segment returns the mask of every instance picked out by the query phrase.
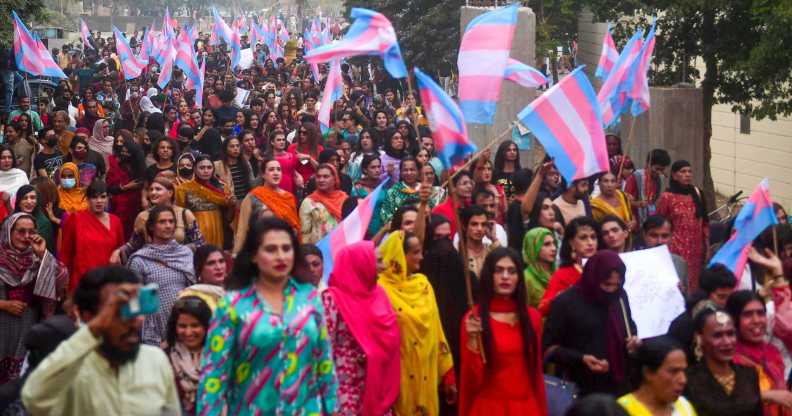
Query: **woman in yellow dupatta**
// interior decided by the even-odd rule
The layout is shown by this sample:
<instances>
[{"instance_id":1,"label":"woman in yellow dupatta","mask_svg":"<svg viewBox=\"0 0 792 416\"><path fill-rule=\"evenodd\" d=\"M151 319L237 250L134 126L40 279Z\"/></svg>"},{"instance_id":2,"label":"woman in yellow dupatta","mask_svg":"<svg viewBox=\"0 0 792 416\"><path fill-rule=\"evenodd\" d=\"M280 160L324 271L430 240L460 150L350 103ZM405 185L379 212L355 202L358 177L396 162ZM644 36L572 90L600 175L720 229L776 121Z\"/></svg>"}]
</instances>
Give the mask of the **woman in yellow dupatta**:
<instances>
[{"instance_id":1,"label":"woman in yellow dupatta","mask_svg":"<svg viewBox=\"0 0 792 416\"><path fill-rule=\"evenodd\" d=\"M72 162L66 162L61 167L59 173L59 184L57 188L60 208L69 214L88 209L88 201L86 197L86 188L81 186L80 181L80 174L78 166Z\"/></svg>"},{"instance_id":2,"label":"woman in yellow dupatta","mask_svg":"<svg viewBox=\"0 0 792 416\"><path fill-rule=\"evenodd\" d=\"M182 184L176 188L175 205L191 210L194 215L206 243L220 247L224 247L224 224L222 208L233 205L235 201L232 195L224 189L222 184L214 175L214 166L210 158L204 154L196 158L195 165L195 174L193 179Z\"/></svg>"},{"instance_id":3,"label":"woman in yellow dupatta","mask_svg":"<svg viewBox=\"0 0 792 416\"><path fill-rule=\"evenodd\" d=\"M379 248L385 268L378 281L386 292L396 313L401 335L400 350L401 361L400 394L394 407L395 415L439 415L439 405L437 388L442 382L446 396L446 400L452 402L456 400L456 387L453 372L453 360L442 327L438 309L432 287L425 275L417 273L422 259L422 245L417 237L409 233L405 235L401 230L392 233Z\"/></svg>"},{"instance_id":4,"label":"woman in yellow dupatta","mask_svg":"<svg viewBox=\"0 0 792 416\"><path fill-rule=\"evenodd\" d=\"M591 199L592 216L594 220L601 223L604 217L611 215L615 216L623 220L631 233L637 231L637 223L633 218L631 207L629 202L624 193L618 187L615 173L609 172L603 175L599 180L599 185L601 193L596 197Z\"/></svg>"}]
</instances>

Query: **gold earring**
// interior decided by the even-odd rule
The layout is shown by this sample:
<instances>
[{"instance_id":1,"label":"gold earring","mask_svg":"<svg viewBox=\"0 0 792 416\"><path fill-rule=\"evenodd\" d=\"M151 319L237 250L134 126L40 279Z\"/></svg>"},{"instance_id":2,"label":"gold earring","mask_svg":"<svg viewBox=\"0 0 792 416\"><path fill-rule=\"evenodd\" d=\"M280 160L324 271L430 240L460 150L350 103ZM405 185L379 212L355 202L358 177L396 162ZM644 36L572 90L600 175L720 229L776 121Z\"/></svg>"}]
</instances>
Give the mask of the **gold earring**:
<instances>
[{"instance_id":1,"label":"gold earring","mask_svg":"<svg viewBox=\"0 0 792 416\"><path fill-rule=\"evenodd\" d=\"M694 340L694 355L697 361L700 361L703 356L703 352L701 346L701 340L700 336L697 335Z\"/></svg>"}]
</instances>

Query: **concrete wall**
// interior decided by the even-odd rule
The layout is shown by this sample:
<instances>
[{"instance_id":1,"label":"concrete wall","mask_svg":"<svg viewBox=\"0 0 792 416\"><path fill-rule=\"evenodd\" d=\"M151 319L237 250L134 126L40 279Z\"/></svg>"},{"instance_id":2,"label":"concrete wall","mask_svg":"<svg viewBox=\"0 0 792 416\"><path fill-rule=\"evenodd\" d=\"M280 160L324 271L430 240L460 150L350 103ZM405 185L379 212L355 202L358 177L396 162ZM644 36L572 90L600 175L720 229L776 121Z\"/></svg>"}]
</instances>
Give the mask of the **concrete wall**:
<instances>
[{"instance_id":1,"label":"concrete wall","mask_svg":"<svg viewBox=\"0 0 792 416\"><path fill-rule=\"evenodd\" d=\"M470 138L481 148L497 137L516 120L516 115L538 95L536 90L523 87L505 80L502 84L501 97L498 104L494 122L492 126L473 124L467 125ZM529 65L534 66L535 60L535 15L529 7L520 7L518 15L518 20L510 56ZM464 29L473 18L492 9L493 8L471 7L465 6L461 8L460 33L464 33ZM521 159L526 166L532 166L530 152L522 152Z\"/></svg>"},{"instance_id":2,"label":"concrete wall","mask_svg":"<svg viewBox=\"0 0 792 416\"><path fill-rule=\"evenodd\" d=\"M713 108L712 123L713 130L711 142L712 152L711 168L716 189L723 194L730 195L742 189L747 196L764 177L769 179L772 199L790 209L792 204L792 118L780 118L776 121L768 120L757 121L753 118L750 122L750 134L740 133L740 115L731 111L730 105L717 105Z\"/></svg>"}]
</instances>

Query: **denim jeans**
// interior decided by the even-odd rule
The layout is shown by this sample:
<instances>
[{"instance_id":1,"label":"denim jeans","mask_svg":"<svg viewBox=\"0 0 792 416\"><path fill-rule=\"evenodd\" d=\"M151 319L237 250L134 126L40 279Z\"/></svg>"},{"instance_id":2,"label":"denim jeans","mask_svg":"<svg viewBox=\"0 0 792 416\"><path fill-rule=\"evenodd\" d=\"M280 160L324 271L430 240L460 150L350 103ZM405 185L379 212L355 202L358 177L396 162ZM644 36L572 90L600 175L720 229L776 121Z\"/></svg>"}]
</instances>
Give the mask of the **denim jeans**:
<instances>
[{"instance_id":1,"label":"denim jeans","mask_svg":"<svg viewBox=\"0 0 792 416\"><path fill-rule=\"evenodd\" d=\"M21 82L22 78L17 71L10 70L0 70L0 79L3 84L5 93L4 96L4 102L3 107L0 112L7 113L11 111L11 104L12 106L16 86L18 82Z\"/></svg>"}]
</instances>

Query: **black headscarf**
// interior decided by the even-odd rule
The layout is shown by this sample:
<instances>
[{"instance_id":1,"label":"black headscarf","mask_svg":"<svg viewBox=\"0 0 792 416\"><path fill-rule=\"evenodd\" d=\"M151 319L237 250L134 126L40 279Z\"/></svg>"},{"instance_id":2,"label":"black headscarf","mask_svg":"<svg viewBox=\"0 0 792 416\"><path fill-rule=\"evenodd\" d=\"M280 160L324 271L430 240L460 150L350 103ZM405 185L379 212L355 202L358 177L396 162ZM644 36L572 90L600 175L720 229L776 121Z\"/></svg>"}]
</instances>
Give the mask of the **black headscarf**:
<instances>
[{"instance_id":1,"label":"black headscarf","mask_svg":"<svg viewBox=\"0 0 792 416\"><path fill-rule=\"evenodd\" d=\"M625 322L624 315L626 315L628 302L623 287L626 267L616 252L609 250L601 250L587 261L580 279L575 287L589 302L607 307L608 311L608 319L605 336L607 340L607 359L609 363L611 375L617 383L621 383L625 378L627 353L626 348L627 326L632 324L629 322ZM621 286L615 293L604 292L599 285L609 278L614 271L621 275ZM621 310L623 302L625 311Z\"/></svg>"},{"instance_id":2,"label":"black headscarf","mask_svg":"<svg viewBox=\"0 0 792 416\"><path fill-rule=\"evenodd\" d=\"M694 203L697 218L706 218L706 211L700 194L694 185L682 185L673 178L673 174L686 167L691 167L690 162L683 160L677 160L672 164L671 171L672 175L670 181L668 191L672 193L683 195L690 195Z\"/></svg>"}]
</instances>

